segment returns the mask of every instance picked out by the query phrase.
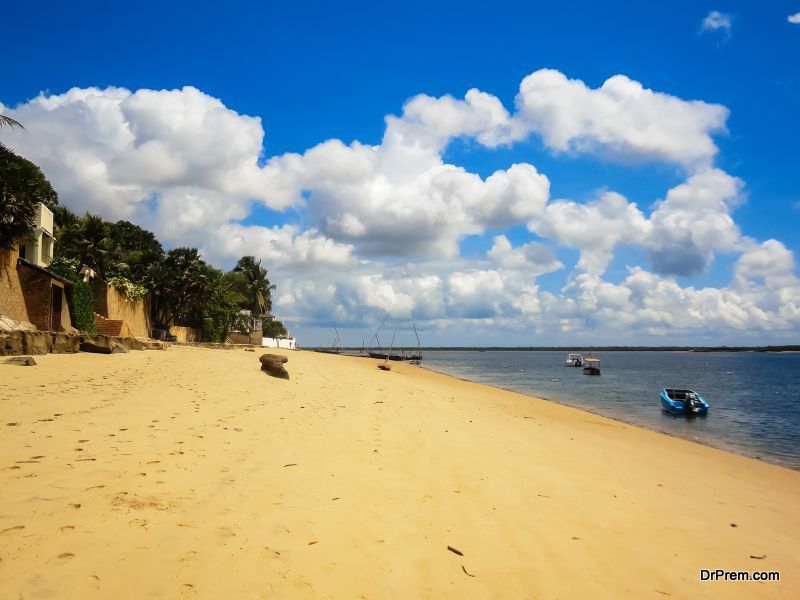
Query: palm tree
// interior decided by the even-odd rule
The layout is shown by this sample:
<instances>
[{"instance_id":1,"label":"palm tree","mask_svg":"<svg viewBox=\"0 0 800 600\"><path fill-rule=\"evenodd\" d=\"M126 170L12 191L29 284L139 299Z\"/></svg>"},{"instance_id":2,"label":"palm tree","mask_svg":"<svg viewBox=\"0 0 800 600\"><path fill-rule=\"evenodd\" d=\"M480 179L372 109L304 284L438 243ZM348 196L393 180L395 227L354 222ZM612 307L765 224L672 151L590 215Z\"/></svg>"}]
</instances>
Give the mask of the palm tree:
<instances>
[{"instance_id":1,"label":"palm tree","mask_svg":"<svg viewBox=\"0 0 800 600\"><path fill-rule=\"evenodd\" d=\"M109 224L103 221L102 217L88 213L85 216L69 224L59 228L57 241L60 254L68 258L78 259L80 263L94 270L102 277L108 276L110 269L113 265L111 252L111 242L109 238Z\"/></svg>"},{"instance_id":2,"label":"palm tree","mask_svg":"<svg viewBox=\"0 0 800 600\"><path fill-rule=\"evenodd\" d=\"M240 259L234 269L234 273L241 273L244 289L240 290L247 300L246 306L254 316L264 315L272 311L271 291L276 289L276 285L270 283L267 270L261 266L261 260L256 261L255 256L245 256Z\"/></svg>"},{"instance_id":3,"label":"palm tree","mask_svg":"<svg viewBox=\"0 0 800 600\"><path fill-rule=\"evenodd\" d=\"M17 128L24 129L21 123L10 117L6 115L0 114L0 128L5 127ZM0 148L5 148L5 147L0 140Z\"/></svg>"}]
</instances>

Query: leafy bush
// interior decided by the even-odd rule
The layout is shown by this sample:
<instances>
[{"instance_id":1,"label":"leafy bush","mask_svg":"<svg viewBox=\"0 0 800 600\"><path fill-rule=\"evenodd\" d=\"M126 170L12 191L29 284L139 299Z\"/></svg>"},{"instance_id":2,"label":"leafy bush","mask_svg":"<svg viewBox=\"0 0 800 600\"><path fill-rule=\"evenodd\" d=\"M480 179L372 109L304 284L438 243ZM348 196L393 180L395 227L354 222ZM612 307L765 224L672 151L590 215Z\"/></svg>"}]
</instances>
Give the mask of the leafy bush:
<instances>
[{"instance_id":1,"label":"leafy bush","mask_svg":"<svg viewBox=\"0 0 800 600\"><path fill-rule=\"evenodd\" d=\"M274 319L264 319L262 325L263 335L266 337L275 338L289 335L287 329L281 321Z\"/></svg>"},{"instance_id":2,"label":"leafy bush","mask_svg":"<svg viewBox=\"0 0 800 600\"><path fill-rule=\"evenodd\" d=\"M94 321L94 303L93 294L90 285L82 280L78 280L73 283L71 294L69 294L68 299L72 314L73 326L82 331L90 333L96 333Z\"/></svg>"},{"instance_id":3,"label":"leafy bush","mask_svg":"<svg viewBox=\"0 0 800 600\"><path fill-rule=\"evenodd\" d=\"M94 321L94 298L90 285L82 280L78 271L79 263L77 259L72 259L57 255L48 267L49 271L70 281L73 285L67 289L67 299L73 326L81 331L89 333L96 333Z\"/></svg>"},{"instance_id":4,"label":"leafy bush","mask_svg":"<svg viewBox=\"0 0 800 600\"><path fill-rule=\"evenodd\" d=\"M201 337L201 341L206 342L224 342L226 337L223 325L210 318L205 318L202 320Z\"/></svg>"},{"instance_id":5,"label":"leafy bush","mask_svg":"<svg viewBox=\"0 0 800 600\"><path fill-rule=\"evenodd\" d=\"M148 292L147 288L145 286L133 283L127 278L119 276L109 278L108 283L114 287L125 296L129 299L134 300L139 300L147 296Z\"/></svg>"},{"instance_id":6,"label":"leafy bush","mask_svg":"<svg viewBox=\"0 0 800 600\"><path fill-rule=\"evenodd\" d=\"M241 316L239 307L236 301L236 294L224 285L218 285L212 290L210 299L206 307L205 313L207 317L203 319L201 333L202 341L225 342L228 333L241 326Z\"/></svg>"},{"instance_id":7,"label":"leafy bush","mask_svg":"<svg viewBox=\"0 0 800 600\"><path fill-rule=\"evenodd\" d=\"M57 254L53 259L48 267L48 270L70 281L75 282L80 280L79 273L79 261L76 259L71 259Z\"/></svg>"},{"instance_id":8,"label":"leafy bush","mask_svg":"<svg viewBox=\"0 0 800 600\"><path fill-rule=\"evenodd\" d=\"M57 194L37 166L29 161L15 154L0 144L0 247L8 249L27 238L32 234L38 203L42 202L51 209L58 205Z\"/></svg>"}]
</instances>

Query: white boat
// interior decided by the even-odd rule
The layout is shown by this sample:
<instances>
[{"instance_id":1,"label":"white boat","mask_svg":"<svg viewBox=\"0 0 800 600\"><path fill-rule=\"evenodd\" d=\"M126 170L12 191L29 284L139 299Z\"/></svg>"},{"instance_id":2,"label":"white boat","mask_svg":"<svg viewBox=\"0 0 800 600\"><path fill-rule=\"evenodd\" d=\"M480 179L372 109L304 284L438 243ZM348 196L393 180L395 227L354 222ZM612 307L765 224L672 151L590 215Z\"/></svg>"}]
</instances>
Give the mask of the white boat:
<instances>
[{"instance_id":1,"label":"white boat","mask_svg":"<svg viewBox=\"0 0 800 600\"><path fill-rule=\"evenodd\" d=\"M582 367L584 362L582 355L580 354L570 353L567 357L565 361L565 365L563 366L570 367Z\"/></svg>"}]
</instances>

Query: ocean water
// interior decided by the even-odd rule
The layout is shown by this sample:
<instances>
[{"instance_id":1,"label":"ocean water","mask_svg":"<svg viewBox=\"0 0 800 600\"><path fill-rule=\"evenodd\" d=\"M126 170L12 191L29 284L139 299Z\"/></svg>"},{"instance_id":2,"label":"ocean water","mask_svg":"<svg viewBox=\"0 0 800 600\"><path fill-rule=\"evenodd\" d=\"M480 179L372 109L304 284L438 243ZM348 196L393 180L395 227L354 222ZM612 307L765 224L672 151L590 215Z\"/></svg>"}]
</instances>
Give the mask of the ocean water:
<instances>
[{"instance_id":1,"label":"ocean water","mask_svg":"<svg viewBox=\"0 0 800 600\"><path fill-rule=\"evenodd\" d=\"M581 369L563 367L567 352L539 351L426 351L423 364L426 368L465 379L540 397L655 430L800 470L800 353L597 352L593 356L601 359L602 375L595 377L584 375ZM659 394L663 387L686 388L696 390L710 403L708 416L691 418L672 415L661 409Z\"/></svg>"}]
</instances>

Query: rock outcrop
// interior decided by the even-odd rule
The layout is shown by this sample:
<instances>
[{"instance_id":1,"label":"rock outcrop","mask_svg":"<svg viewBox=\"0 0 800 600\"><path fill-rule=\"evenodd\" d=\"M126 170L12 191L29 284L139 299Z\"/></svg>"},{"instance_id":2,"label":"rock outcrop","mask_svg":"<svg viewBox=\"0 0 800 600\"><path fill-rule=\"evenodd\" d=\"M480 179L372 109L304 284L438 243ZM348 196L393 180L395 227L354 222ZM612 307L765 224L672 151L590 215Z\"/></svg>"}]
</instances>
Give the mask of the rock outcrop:
<instances>
[{"instance_id":1,"label":"rock outcrop","mask_svg":"<svg viewBox=\"0 0 800 600\"><path fill-rule=\"evenodd\" d=\"M37 363L33 357L25 356L16 356L9 358L5 359L4 364L16 365L21 366L35 366Z\"/></svg>"},{"instance_id":2,"label":"rock outcrop","mask_svg":"<svg viewBox=\"0 0 800 600\"><path fill-rule=\"evenodd\" d=\"M130 350L144 350L148 343L134 338L121 338L103 335L75 334L68 332L53 332L23 329L11 331L0 331L0 356L19 356L25 354L32 355L74 353L82 351L108 354L113 353L124 353Z\"/></svg>"},{"instance_id":3,"label":"rock outcrop","mask_svg":"<svg viewBox=\"0 0 800 600\"><path fill-rule=\"evenodd\" d=\"M51 353L55 354L72 353L76 353L80 351L80 340L79 336L67 333L51 333L52 340Z\"/></svg>"},{"instance_id":4,"label":"rock outcrop","mask_svg":"<svg viewBox=\"0 0 800 600\"><path fill-rule=\"evenodd\" d=\"M49 332L41 331L24 331L22 333L23 349L23 354L39 355L50 353L53 344L53 340Z\"/></svg>"},{"instance_id":5,"label":"rock outcrop","mask_svg":"<svg viewBox=\"0 0 800 600\"><path fill-rule=\"evenodd\" d=\"M17 356L23 354L23 331L10 331L6 333L0 333L0 356Z\"/></svg>"},{"instance_id":6,"label":"rock outcrop","mask_svg":"<svg viewBox=\"0 0 800 600\"><path fill-rule=\"evenodd\" d=\"M270 354L263 354L259 359L261 363L261 370L266 372L270 375L278 378L289 379L289 374L283 365L288 362L288 358L284 355Z\"/></svg>"}]
</instances>

